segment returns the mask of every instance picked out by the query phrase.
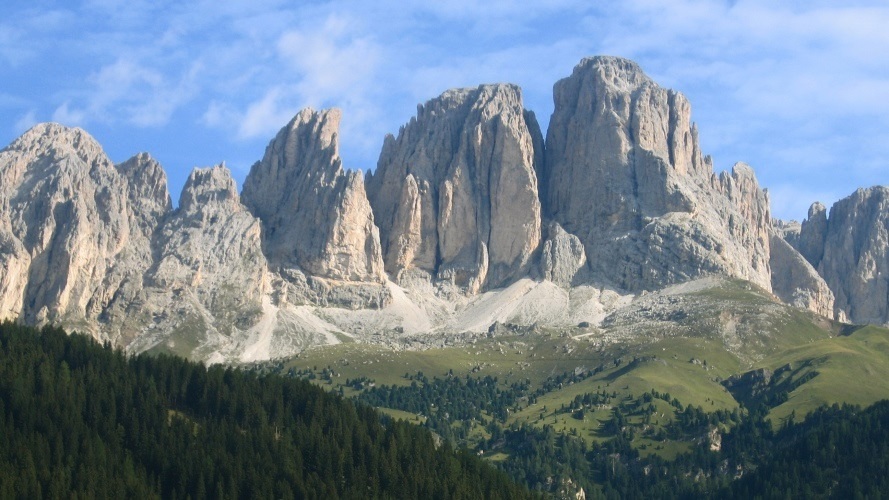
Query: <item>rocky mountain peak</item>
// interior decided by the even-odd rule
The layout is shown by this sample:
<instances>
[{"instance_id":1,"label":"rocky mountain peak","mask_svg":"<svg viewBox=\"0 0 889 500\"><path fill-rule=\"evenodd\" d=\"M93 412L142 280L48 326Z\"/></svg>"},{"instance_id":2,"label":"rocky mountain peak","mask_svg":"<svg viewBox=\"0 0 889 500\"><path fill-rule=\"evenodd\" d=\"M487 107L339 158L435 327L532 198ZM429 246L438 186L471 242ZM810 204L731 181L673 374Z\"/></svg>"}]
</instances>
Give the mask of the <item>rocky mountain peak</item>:
<instances>
[{"instance_id":1,"label":"rocky mountain peak","mask_svg":"<svg viewBox=\"0 0 889 500\"><path fill-rule=\"evenodd\" d=\"M828 213L826 208L821 202L815 202L809 207L807 219L802 222L800 229L800 235L797 243L797 247L799 251L811 265L817 268L821 261L824 251L825 239L827 235L828 219Z\"/></svg>"},{"instance_id":2,"label":"rocky mountain peak","mask_svg":"<svg viewBox=\"0 0 889 500\"><path fill-rule=\"evenodd\" d=\"M583 58L574 68L572 77L578 76L596 79L597 85L606 88L610 87L620 93L626 93L634 91L643 85L653 84L653 82L635 61L619 57L602 55Z\"/></svg>"},{"instance_id":3,"label":"rocky mountain peak","mask_svg":"<svg viewBox=\"0 0 889 500\"><path fill-rule=\"evenodd\" d=\"M235 206L239 204L239 197L234 180L229 169L223 163L213 167L205 168L197 168L193 170L185 184L180 197L180 210L188 213L197 212L207 205Z\"/></svg>"},{"instance_id":4,"label":"rocky mountain peak","mask_svg":"<svg viewBox=\"0 0 889 500\"><path fill-rule=\"evenodd\" d=\"M875 186L867 189L859 189L851 195L836 202L830 210L829 218L824 206L819 203L813 204L807 219L802 224L800 238L800 251L816 268L835 294L837 317L845 317L856 323L889 323L889 186Z\"/></svg>"},{"instance_id":5,"label":"rocky mountain peak","mask_svg":"<svg viewBox=\"0 0 889 500\"><path fill-rule=\"evenodd\" d=\"M97 142L83 130L55 124L41 124L34 127L0 153L0 238L4 243L0 252L0 266L6 266L7 275L0 280L0 306L7 317L19 317L29 322L59 321L65 318L95 318L119 284L116 280L105 278L117 257L125 251L131 234L126 181L117 171Z\"/></svg>"},{"instance_id":6,"label":"rocky mountain peak","mask_svg":"<svg viewBox=\"0 0 889 500\"><path fill-rule=\"evenodd\" d=\"M345 173L338 152L338 130L341 113L335 109L316 111L306 108L296 115L269 144L262 160L253 166L245 181L242 197L244 203L262 222L264 251L271 265L304 271L310 275L340 280L382 282L384 278L379 236L360 173Z\"/></svg>"},{"instance_id":7,"label":"rocky mountain peak","mask_svg":"<svg viewBox=\"0 0 889 500\"><path fill-rule=\"evenodd\" d=\"M56 123L47 122L38 124L34 126L4 149L16 152L25 158L34 159L43 156L50 156L59 157L71 154L76 155L86 166L93 166L99 164L108 165L108 160L100 144L89 134L81 128L69 127Z\"/></svg>"},{"instance_id":8,"label":"rocky mountain peak","mask_svg":"<svg viewBox=\"0 0 889 500\"><path fill-rule=\"evenodd\" d=\"M128 182L128 196L130 203L134 210L141 218L146 230L150 231L164 215L172 210L172 201L169 193L166 173L160 163L147 153L139 153L116 167Z\"/></svg>"},{"instance_id":9,"label":"rocky mountain peak","mask_svg":"<svg viewBox=\"0 0 889 500\"><path fill-rule=\"evenodd\" d=\"M731 174L715 176L708 158L703 158L688 102L682 94L656 85L634 62L612 57L584 58L569 77L559 81L554 87L555 107L547 133L545 167L541 174L548 216L582 240L594 280L604 281L629 290L655 289L709 274L723 274L745 278L770 289L768 254L770 220L767 195L759 188L751 168L739 163Z\"/></svg>"},{"instance_id":10,"label":"rocky mountain peak","mask_svg":"<svg viewBox=\"0 0 889 500\"><path fill-rule=\"evenodd\" d=\"M752 167L739 162L730 171L715 173L710 158L703 156L688 101L681 93L658 86L634 62L610 56L581 60L570 76L554 84L554 109L545 140L517 85L495 84L449 90L423 104L395 136L386 136L375 173L346 170L338 150L340 110L302 110L276 134L248 175L240 197L230 171L224 165L194 170L183 188L178 209L174 211L162 166L145 152L114 166L97 142L83 130L54 124L37 125L0 152L0 319L13 318L29 323L65 322L138 352L159 347L203 359L266 359L318 343L336 343L345 335L385 342L397 333L481 332L506 319L559 327L600 320L618 302L644 300L642 291L657 291L712 275L749 280L797 307L856 322L889 323L889 187L862 189L828 209L816 202L801 225L770 220L768 192L759 186Z\"/></svg>"},{"instance_id":11,"label":"rocky mountain peak","mask_svg":"<svg viewBox=\"0 0 889 500\"><path fill-rule=\"evenodd\" d=\"M382 240L386 270L397 280L404 272L424 275L436 280L452 283L470 293L486 288L501 286L527 273L541 236L541 213L536 170L542 162L542 138L535 117L523 108L520 89L516 85L494 84L471 88L450 90L418 107L418 114L400 130L398 137L387 136L375 173L368 179L368 192Z\"/></svg>"}]
</instances>

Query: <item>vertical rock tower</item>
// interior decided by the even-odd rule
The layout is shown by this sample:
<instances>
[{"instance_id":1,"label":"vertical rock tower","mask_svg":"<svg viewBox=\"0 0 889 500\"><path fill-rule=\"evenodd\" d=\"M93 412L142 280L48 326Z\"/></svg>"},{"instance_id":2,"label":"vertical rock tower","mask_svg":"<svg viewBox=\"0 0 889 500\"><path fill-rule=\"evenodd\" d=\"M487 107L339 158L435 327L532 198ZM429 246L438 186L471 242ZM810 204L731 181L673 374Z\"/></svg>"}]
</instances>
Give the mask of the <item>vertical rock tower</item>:
<instances>
[{"instance_id":1,"label":"vertical rock tower","mask_svg":"<svg viewBox=\"0 0 889 500\"><path fill-rule=\"evenodd\" d=\"M264 157L252 167L243 187L242 201L262 222L264 251L272 268L295 268L317 277L348 281L383 282L384 277L379 235L364 187L363 175L360 171L344 172L338 150L338 134L341 112L336 109L317 111L305 109L280 131L267 147Z\"/></svg>"},{"instance_id":2,"label":"vertical rock tower","mask_svg":"<svg viewBox=\"0 0 889 500\"><path fill-rule=\"evenodd\" d=\"M401 129L397 137L386 137L376 172L368 178L368 192L381 235L386 270L397 279L405 273L416 273L452 283L471 293L504 285L528 273L541 238L541 212L536 171L542 161L542 136L533 114L523 109L520 89L513 85L483 85L476 88L451 90L419 107L417 116Z\"/></svg>"},{"instance_id":3,"label":"vertical rock tower","mask_svg":"<svg viewBox=\"0 0 889 500\"><path fill-rule=\"evenodd\" d=\"M690 106L683 94L657 86L633 61L612 57L592 57L579 62L571 76L554 84L555 107L547 133L545 167L541 174L546 215L582 241L594 280L603 280L628 290L652 289L710 274L722 274L747 279L770 290L769 253L770 216L767 195L758 185L752 169L740 163L729 174L714 175L710 159L701 155L696 127L690 122Z\"/></svg>"},{"instance_id":4,"label":"vertical rock tower","mask_svg":"<svg viewBox=\"0 0 889 500\"><path fill-rule=\"evenodd\" d=\"M877 186L859 190L834 204L828 217L825 207L820 203L813 204L807 220L803 222L799 239L800 251L819 272L836 296L835 307L838 319L844 317L853 322L885 324L889 323L889 187Z\"/></svg>"}]
</instances>

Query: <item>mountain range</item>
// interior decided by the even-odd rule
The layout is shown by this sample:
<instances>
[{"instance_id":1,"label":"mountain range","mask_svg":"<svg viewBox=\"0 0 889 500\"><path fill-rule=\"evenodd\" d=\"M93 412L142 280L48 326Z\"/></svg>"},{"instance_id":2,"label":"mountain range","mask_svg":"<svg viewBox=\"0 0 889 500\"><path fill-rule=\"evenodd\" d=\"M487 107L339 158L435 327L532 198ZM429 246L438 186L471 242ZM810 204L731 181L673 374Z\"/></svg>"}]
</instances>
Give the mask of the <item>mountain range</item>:
<instances>
[{"instance_id":1,"label":"mountain range","mask_svg":"<svg viewBox=\"0 0 889 500\"><path fill-rule=\"evenodd\" d=\"M839 322L889 324L889 187L859 189L829 208L815 202L802 223L771 218L768 192L760 187L751 166L741 163L719 174L701 149L688 100L681 93L658 86L631 60L600 56L581 60L571 75L554 84L554 111L545 134L514 84L498 84L450 90L418 107L416 116L384 141L376 169L371 174L345 168L338 152L339 110L303 110L281 129L252 168L240 193L224 164L192 171L174 208L162 166L145 152L115 165L88 132L51 123L37 125L0 152L0 317L30 324L61 324L134 352L166 350L208 362L253 361L290 356L310 346L353 341L421 347L434 339L482 334L507 323L515 327L596 327L642 304L646 296L683 283L705 288L722 279L743 280L778 301Z\"/></svg>"}]
</instances>

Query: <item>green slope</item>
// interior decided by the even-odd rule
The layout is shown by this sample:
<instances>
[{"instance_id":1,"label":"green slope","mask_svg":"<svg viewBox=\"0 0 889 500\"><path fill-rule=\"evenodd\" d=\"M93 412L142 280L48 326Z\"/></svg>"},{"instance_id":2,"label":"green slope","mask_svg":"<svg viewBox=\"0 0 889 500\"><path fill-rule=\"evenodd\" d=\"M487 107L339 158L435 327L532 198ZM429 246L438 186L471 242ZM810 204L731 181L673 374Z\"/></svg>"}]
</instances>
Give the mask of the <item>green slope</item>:
<instances>
[{"instance_id":1,"label":"green slope","mask_svg":"<svg viewBox=\"0 0 889 500\"><path fill-rule=\"evenodd\" d=\"M533 402L519 401L511 409L506 425L527 424L540 427L548 425L592 443L611 438L599 432L603 423L612 417L608 407L588 409L584 419L574 419L560 410L582 395L602 391L616 394L617 401L634 401L649 392L666 393L685 406L699 407L708 412L738 409L739 401L723 384L727 379L761 367L776 371L786 366L761 396L783 397L780 392L787 391L787 398L771 410L772 418L781 420L794 412L798 419L824 403L845 402L866 405L889 395L889 331L875 327L860 328L848 336L839 335L843 326L813 314L782 305L768 293L745 281L727 280L706 289L640 300L640 305L607 318L598 333L573 339L573 331L544 330L519 335L481 336L466 345L420 351L394 351L381 347L353 343L314 349L284 363L281 372L313 373L315 383L354 396L358 391L345 385L346 381L364 376L378 385L407 386L412 382L404 375L420 372L430 378L448 376L496 377L503 387L526 380L532 390L541 388L547 380L564 373L588 373L582 380L549 390ZM664 427L675 418L675 408L668 404L658 412L656 427Z\"/></svg>"}]
</instances>

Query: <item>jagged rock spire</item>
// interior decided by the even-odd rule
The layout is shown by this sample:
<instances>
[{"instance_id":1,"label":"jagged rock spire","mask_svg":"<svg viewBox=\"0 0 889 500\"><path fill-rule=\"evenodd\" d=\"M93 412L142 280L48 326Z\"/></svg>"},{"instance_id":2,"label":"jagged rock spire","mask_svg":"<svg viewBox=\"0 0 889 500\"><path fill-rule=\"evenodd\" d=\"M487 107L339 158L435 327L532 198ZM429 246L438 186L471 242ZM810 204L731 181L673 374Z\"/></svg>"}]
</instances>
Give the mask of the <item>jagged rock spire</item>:
<instances>
[{"instance_id":1,"label":"jagged rock spire","mask_svg":"<svg viewBox=\"0 0 889 500\"><path fill-rule=\"evenodd\" d=\"M690 105L682 94L661 87L648 78L634 62L614 57L595 57L582 60L571 75L554 85L555 107L547 134L545 167L542 172L547 215L583 242L593 278L631 290L652 289L710 274L721 274L745 278L770 289L768 238L770 223L768 200L748 166L738 163L731 174L714 175L709 159L702 157L696 127L690 122Z\"/></svg>"},{"instance_id":2,"label":"jagged rock spire","mask_svg":"<svg viewBox=\"0 0 889 500\"><path fill-rule=\"evenodd\" d=\"M341 280L382 282L383 267L378 233L364 187L363 174L359 171L345 172L338 151L338 131L341 113L338 109L317 111L305 109L280 131L267 147L263 159L252 167L244 186L242 197L244 204L262 221L264 250L271 265L284 268L298 268L312 275Z\"/></svg>"},{"instance_id":3,"label":"jagged rock spire","mask_svg":"<svg viewBox=\"0 0 889 500\"><path fill-rule=\"evenodd\" d=\"M520 89L513 85L483 85L476 88L450 90L419 107L417 116L402 128L397 137L386 137L376 172L368 181L368 192L381 233L387 272L396 277L405 271L426 273L436 279L450 281L472 293L481 289L501 286L527 273L541 236L541 215L536 170L541 160L542 140L535 117L523 108Z\"/></svg>"}]
</instances>

